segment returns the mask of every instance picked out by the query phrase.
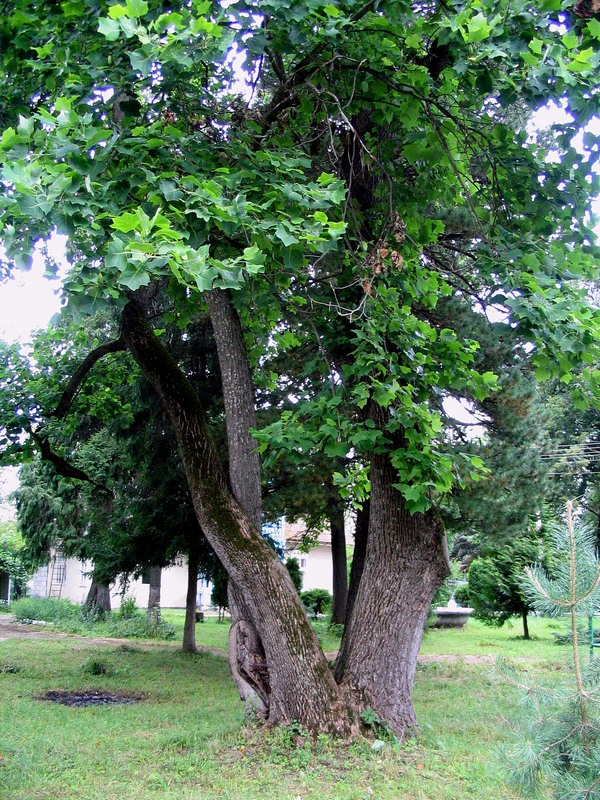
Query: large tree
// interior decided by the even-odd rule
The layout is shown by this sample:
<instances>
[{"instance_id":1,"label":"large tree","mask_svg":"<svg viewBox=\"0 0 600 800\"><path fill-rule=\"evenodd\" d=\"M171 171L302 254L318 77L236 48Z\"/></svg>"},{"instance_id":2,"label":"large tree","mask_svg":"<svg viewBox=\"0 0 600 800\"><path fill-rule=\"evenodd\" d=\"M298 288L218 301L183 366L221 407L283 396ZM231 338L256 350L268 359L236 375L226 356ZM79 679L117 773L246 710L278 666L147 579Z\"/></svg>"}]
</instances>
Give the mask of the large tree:
<instances>
[{"instance_id":1,"label":"large tree","mask_svg":"<svg viewBox=\"0 0 600 800\"><path fill-rule=\"evenodd\" d=\"M121 311L121 345L127 348L160 397L177 437L199 523L243 598L243 614L260 641L255 679L272 722L297 720L313 730L354 731L354 712L370 706L401 737L415 724L411 693L418 646L430 601L448 569L443 527L435 510L436 497L478 467L478 459L444 451L439 406L448 393L483 399L495 377L474 367L477 339L455 325L456 308L478 314L494 331L515 330L522 347L509 356L543 374L565 375L597 349L597 315L587 307L577 280L594 271L588 199L597 182L589 131L581 154L571 143L593 113L599 23L548 0L534 9L525 0L482 3L326 2L291 4L284 0L229 4L157 2L30 4L20 0L3 16L1 161L4 192L1 208L7 264L27 265L32 247L56 229L68 234L71 269L65 286L72 306L81 313L107 303ZM334 681L285 570L259 535L254 502L229 483L211 440L203 404L151 325L152 302L160 295L172 303L172 313L185 327L196 294L228 289L247 338L228 342L263 382L288 379L265 372L281 338L312 329L315 355L302 378L288 388L296 408L283 417L271 444L283 447L303 430L302 446L361 467L338 472L342 489L370 481L369 519L361 521L364 550ZM523 127L529 115L552 100L569 111L551 130L552 160ZM228 425L245 437L252 415L232 403ZM246 443L236 455L254 488L257 468ZM580 398L595 382L583 371ZM49 449L43 429L31 431Z\"/></svg>"}]
</instances>

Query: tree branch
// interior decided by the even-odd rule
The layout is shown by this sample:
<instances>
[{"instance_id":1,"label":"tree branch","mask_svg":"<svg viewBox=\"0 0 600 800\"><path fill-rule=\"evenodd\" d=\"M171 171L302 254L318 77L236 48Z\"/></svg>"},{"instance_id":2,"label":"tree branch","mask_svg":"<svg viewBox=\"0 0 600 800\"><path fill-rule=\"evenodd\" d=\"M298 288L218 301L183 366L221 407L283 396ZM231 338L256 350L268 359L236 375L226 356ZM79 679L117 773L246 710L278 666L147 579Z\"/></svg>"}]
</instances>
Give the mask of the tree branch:
<instances>
[{"instance_id":1,"label":"tree branch","mask_svg":"<svg viewBox=\"0 0 600 800\"><path fill-rule=\"evenodd\" d=\"M126 346L121 338L105 343L101 345L90 353L79 366L71 378L69 383L64 391L58 404L49 416L59 419L64 419L69 411L77 393L94 365L107 354L126 350Z\"/></svg>"}]
</instances>

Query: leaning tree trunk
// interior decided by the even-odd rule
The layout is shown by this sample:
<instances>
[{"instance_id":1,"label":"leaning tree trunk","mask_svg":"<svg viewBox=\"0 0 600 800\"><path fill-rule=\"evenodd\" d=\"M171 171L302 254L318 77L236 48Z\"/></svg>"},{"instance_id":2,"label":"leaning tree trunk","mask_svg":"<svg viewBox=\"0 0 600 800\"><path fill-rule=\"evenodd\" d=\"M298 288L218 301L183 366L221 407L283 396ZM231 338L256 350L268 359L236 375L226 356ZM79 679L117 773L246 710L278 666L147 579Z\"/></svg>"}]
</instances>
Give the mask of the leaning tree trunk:
<instances>
[{"instance_id":1,"label":"leaning tree trunk","mask_svg":"<svg viewBox=\"0 0 600 800\"><path fill-rule=\"evenodd\" d=\"M345 528L345 508L342 500L339 496L329 502L327 511L330 525L332 556L333 582L333 598L331 620L331 624L344 624L346 617L348 590L347 562Z\"/></svg>"},{"instance_id":2,"label":"leaning tree trunk","mask_svg":"<svg viewBox=\"0 0 600 800\"><path fill-rule=\"evenodd\" d=\"M150 568L149 573L149 591L147 609L147 614L148 620L157 624L160 622L161 581L162 568L155 565Z\"/></svg>"},{"instance_id":3,"label":"leaning tree trunk","mask_svg":"<svg viewBox=\"0 0 600 800\"><path fill-rule=\"evenodd\" d=\"M197 653L198 649L196 643L195 633L196 625L196 610L197 590L199 566L199 556L197 551L192 545L189 550L188 557L188 570L186 600L186 606L184 626L182 648L184 652L191 653Z\"/></svg>"},{"instance_id":4,"label":"leaning tree trunk","mask_svg":"<svg viewBox=\"0 0 600 800\"><path fill-rule=\"evenodd\" d=\"M259 459L256 440L251 436L250 430L256 427L255 389L250 370L240 319L232 303L230 292L217 288L204 294L210 313L219 361L224 402L229 462L229 478L233 495L257 530L262 530L262 495ZM228 587L228 602L232 625L229 638L229 657L232 674L242 700L247 703L248 711L265 720L268 716L269 693L268 666L252 612L245 600L244 593L229 576Z\"/></svg>"},{"instance_id":5,"label":"leaning tree trunk","mask_svg":"<svg viewBox=\"0 0 600 800\"><path fill-rule=\"evenodd\" d=\"M344 695L335 682L286 569L232 496L209 433L201 404L188 380L153 333L142 307L136 301L130 301L122 312L122 336L143 372L158 393L171 420L177 437L198 521L206 536L231 578L241 590L259 634L269 671L269 720L274 723L297 722L313 732L328 732L348 736L356 731L353 716Z\"/></svg>"},{"instance_id":6,"label":"leaning tree trunk","mask_svg":"<svg viewBox=\"0 0 600 800\"><path fill-rule=\"evenodd\" d=\"M402 497L393 485L398 478L388 454L374 454L371 461L371 490L369 531L364 568L352 614L345 631L335 671L338 681L350 689L358 711L369 707L401 739L417 727L412 702L412 692L418 652L430 604L437 589L449 572L449 563L443 526L435 512L411 514L407 511ZM385 420L385 412L376 406L372 415L381 426Z\"/></svg>"},{"instance_id":7,"label":"leaning tree trunk","mask_svg":"<svg viewBox=\"0 0 600 800\"><path fill-rule=\"evenodd\" d=\"M251 374L240 319L231 301L230 292L220 289L214 289L204 294L210 313L221 372L229 457L229 476L233 494L244 510L248 518L260 530L262 523L262 494L260 476L260 461L256 442L249 430L256 428L255 389Z\"/></svg>"},{"instance_id":8,"label":"leaning tree trunk","mask_svg":"<svg viewBox=\"0 0 600 800\"><path fill-rule=\"evenodd\" d=\"M92 583L88 592L88 594L84 603L84 608L89 611L97 609L106 612L111 612L110 590L108 585L99 582L92 578Z\"/></svg>"}]
</instances>

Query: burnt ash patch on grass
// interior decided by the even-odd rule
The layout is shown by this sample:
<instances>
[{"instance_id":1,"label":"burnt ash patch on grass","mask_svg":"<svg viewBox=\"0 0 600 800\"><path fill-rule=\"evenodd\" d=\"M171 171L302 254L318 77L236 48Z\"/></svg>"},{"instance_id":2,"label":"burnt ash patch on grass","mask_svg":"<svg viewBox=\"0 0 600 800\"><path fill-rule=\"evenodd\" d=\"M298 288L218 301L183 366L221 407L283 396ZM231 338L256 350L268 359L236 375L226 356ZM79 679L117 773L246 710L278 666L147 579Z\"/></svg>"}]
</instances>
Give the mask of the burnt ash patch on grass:
<instances>
[{"instance_id":1,"label":"burnt ash patch on grass","mask_svg":"<svg viewBox=\"0 0 600 800\"><path fill-rule=\"evenodd\" d=\"M100 706L126 705L135 703L145 699L147 697L142 694L109 693L101 690L91 690L71 691L51 690L42 695L38 696L38 700L54 702L73 707Z\"/></svg>"}]
</instances>

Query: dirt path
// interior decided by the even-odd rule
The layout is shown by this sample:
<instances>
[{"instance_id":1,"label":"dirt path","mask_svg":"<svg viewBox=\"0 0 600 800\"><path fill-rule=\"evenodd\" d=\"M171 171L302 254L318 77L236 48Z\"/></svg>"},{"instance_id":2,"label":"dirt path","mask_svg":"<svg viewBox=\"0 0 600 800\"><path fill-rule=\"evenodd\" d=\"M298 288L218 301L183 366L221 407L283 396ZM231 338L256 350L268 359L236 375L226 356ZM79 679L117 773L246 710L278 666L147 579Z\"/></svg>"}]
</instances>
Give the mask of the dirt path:
<instances>
[{"instance_id":1,"label":"dirt path","mask_svg":"<svg viewBox=\"0 0 600 800\"><path fill-rule=\"evenodd\" d=\"M0 643L4 640L15 638L36 639L67 639L88 645L106 645L133 644L131 639L99 637L94 638L72 634L62 633L50 630L45 625L31 624L20 624L15 621L14 617L8 614L0 614ZM468 655L419 654L418 663L433 663L493 664L494 656L490 655L480 656ZM167 646L178 647L179 643L161 641L157 642L140 642L134 641L136 647L150 648L159 646L163 647ZM217 655L225 656L226 653L214 648L201 648L202 651L209 651ZM336 652L325 653L327 658L331 660L335 658Z\"/></svg>"},{"instance_id":2,"label":"dirt path","mask_svg":"<svg viewBox=\"0 0 600 800\"><path fill-rule=\"evenodd\" d=\"M34 623L30 624L19 624L11 614L0 614L0 643L5 640L17 638L32 639L67 639L92 645L107 645L132 644L132 640L125 638L91 637L65 633L49 630L47 625ZM146 647L167 646L171 643L163 641L155 642L136 642L136 646Z\"/></svg>"}]
</instances>

